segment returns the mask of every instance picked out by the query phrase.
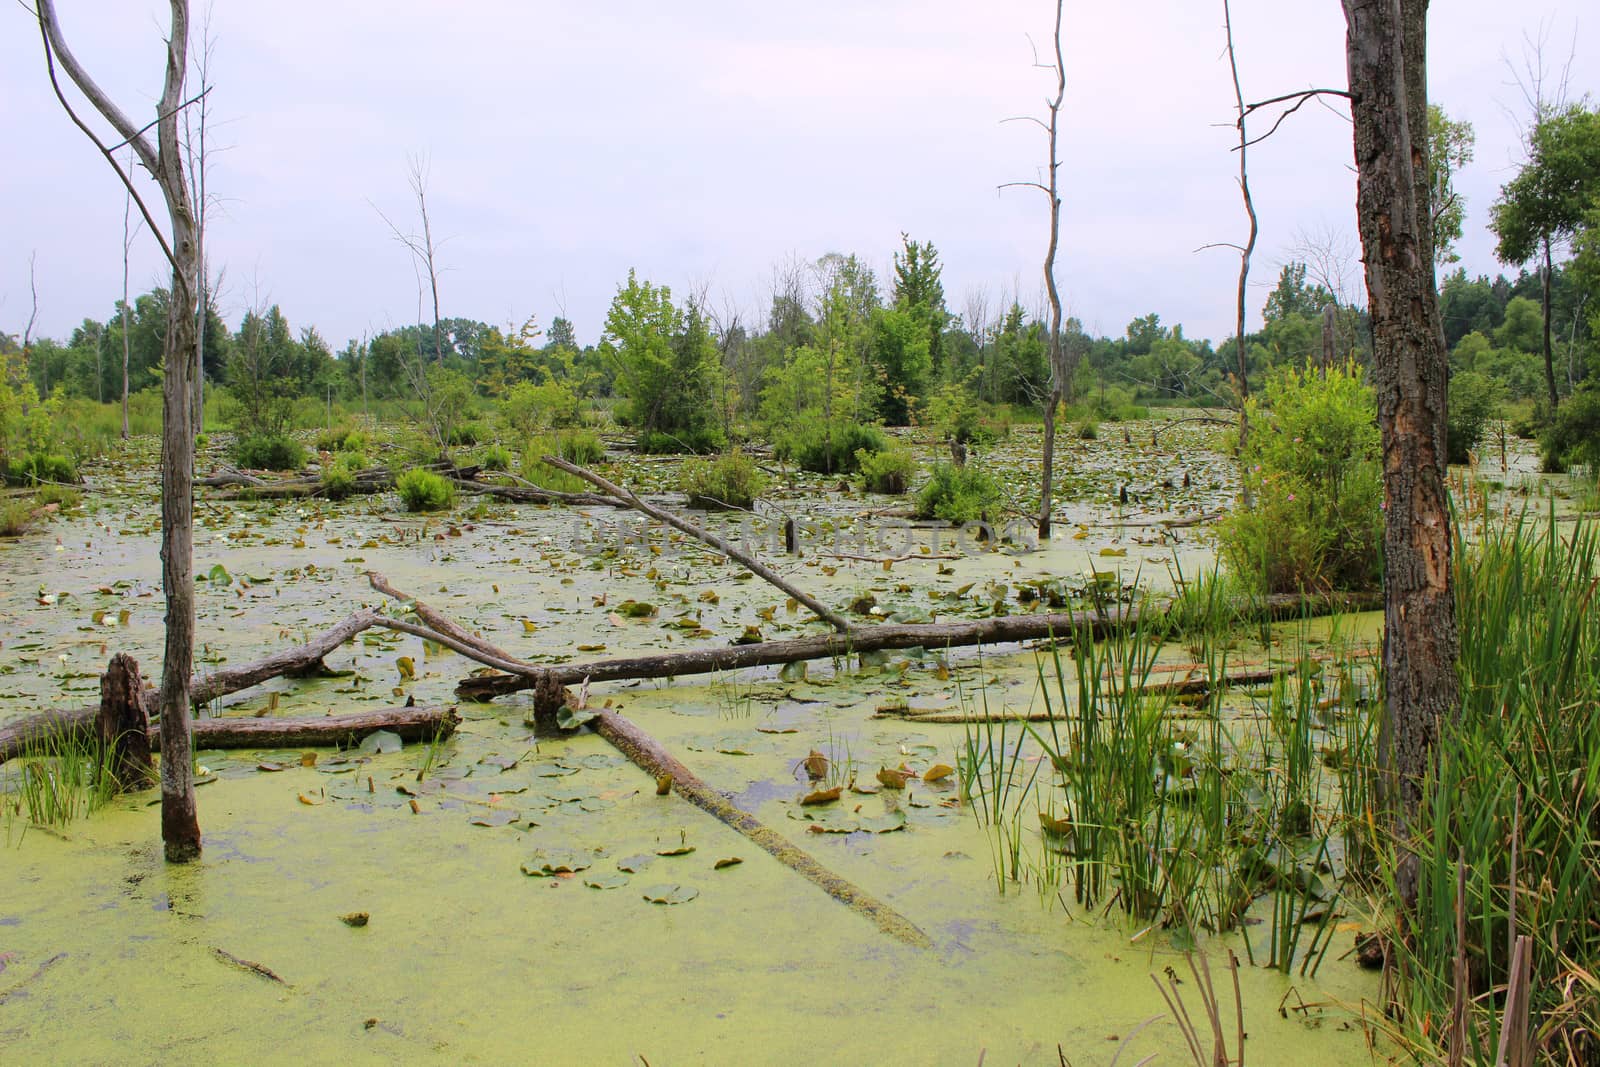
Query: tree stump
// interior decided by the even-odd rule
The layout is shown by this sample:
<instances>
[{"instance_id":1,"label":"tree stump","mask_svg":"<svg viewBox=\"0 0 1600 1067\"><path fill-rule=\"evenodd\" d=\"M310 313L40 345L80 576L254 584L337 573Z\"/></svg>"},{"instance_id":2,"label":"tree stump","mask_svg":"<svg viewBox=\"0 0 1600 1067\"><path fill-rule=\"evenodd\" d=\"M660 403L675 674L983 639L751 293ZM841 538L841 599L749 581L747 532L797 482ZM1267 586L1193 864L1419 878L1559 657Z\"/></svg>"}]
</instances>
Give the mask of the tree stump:
<instances>
[{"instance_id":1,"label":"tree stump","mask_svg":"<svg viewBox=\"0 0 1600 1067\"><path fill-rule=\"evenodd\" d=\"M558 713L570 703L570 693L557 679L549 674L541 675L534 687L533 701L535 730L539 734L559 732Z\"/></svg>"},{"instance_id":2,"label":"tree stump","mask_svg":"<svg viewBox=\"0 0 1600 1067\"><path fill-rule=\"evenodd\" d=\"M96 725L102 755L101 772L110 776L116 793L148 788L155 780L149 736L149 718L142 679L137 662L128 654L120 653L113 657L101 679L101 703Z\"/></svg>"}]
</instances>

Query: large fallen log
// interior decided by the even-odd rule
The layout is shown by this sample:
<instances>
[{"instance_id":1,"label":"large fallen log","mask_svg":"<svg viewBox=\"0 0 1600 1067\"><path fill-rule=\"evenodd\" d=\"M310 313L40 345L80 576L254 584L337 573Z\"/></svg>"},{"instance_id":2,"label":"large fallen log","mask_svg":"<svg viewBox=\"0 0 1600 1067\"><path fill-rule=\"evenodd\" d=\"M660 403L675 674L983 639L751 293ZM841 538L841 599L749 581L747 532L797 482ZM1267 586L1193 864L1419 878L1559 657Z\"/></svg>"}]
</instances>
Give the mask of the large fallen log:
<instances>
[{"instance_id":1,"label":"large fallen log","mask_svg":"<svg viewBox=\"0 0 1600 1067\"><path fill-rule=\"evenodd\" d=\"M250 663L196 676L191 681L192 702L197 707L279 676L312 674L324 671L323 659L355 635L378 624L383 619L376 610L364 609L353 614L313 640ZM31 745L39 745L54 737L87 737L95 727L99 705L77 709L49 711L0 726L0 764L15 757ZM159 690L147 693L146 706L159 706Z\"/></svg>"},{"instance_id":2,"label":"large fallen log","mask_svg":"<svg viewBox=\"0 0 1600 1067\"><path fill-rule=\"evenodd\" d=\"M350 747L371 733L381 730L394 733L407 742L428 742L450 736L461 722L453 707L392 707L345 714L315 717L249 718L230 717L194 720L193 743L195 749L237 749L327 747ZM150 731L153 746L159 739L159 725Z\"/></svg>"},{"instance_id":3,"label":"large fallen log","mask_svg":"<svg viewBox=\"0 0 1600 1067\"><path fill-rule=\"evenodd\" d=\"M714 790L633 723L612 710L600 708L591 722L598 733L639 767L697 807L721 821L827 892L830 896L872 920L881 930L915 947L931 947L928 936L898 912L827 869L782 836L736 806ZM393 587L380 573L368 572L372 587L405 602L442 642L458 649L468 648L472 657L489 663L539 670L467 631L448 616ZM546 674L540 681L541 691L535 704L566 703L569 695Z\"/></svg>"},{"instance_id":4,"label":"large fallen log","mask_svg":"<svg viewBox=\"0 0 1600 1067\"><path fill-rule=\"evenodd\" d=\"M583 507L627 507L624 503L607 497L588 493L572 493L543 489L535 486L505 485L473 480L451 478L452 484L465 492L480 495L487 495L517 503L550 504Z\"/></svg>"},{"instance_id":5,"label":"large fallen log","mask_svg":"<svg viewBox=\"0 0 1600 1067\"><path fill-rule=\"evenodd\" d=\"M563 685L627 679L667 678L919 647L930 649L1000 645L1054 638L1066 638L1083 632L1096 640L1143 625L1166 624L1168 609L1110 606L1105 610L1007 616L951 623L915 624L882 624L857 628L846 634L825 634L789 640L727 646L711 646L681 651L544 667L530 665L524 672L473 675L459 681L456 692L460 699L482 701L535 687L541 677L549 677ZM1329 594L1313 596L1275 596L1234 605L1241 618L1277 620L1380 609L1379 594Z\"/></svg>"},{"instance_id":6,"label":"large fallen log","mask_svg":"<svg viewBox=\"0 0 1600 1067\"><path fill-rule=\"evenodd\" d=\"M748 553L706 529L670 512L643 501L634 494L599 475L555 456L545 455L542 461L593 484L614 501L643 513L705 543L788 595L842 634L852 630L850 623L844 616L829 608Z\"/></svg>"}]
</instances>

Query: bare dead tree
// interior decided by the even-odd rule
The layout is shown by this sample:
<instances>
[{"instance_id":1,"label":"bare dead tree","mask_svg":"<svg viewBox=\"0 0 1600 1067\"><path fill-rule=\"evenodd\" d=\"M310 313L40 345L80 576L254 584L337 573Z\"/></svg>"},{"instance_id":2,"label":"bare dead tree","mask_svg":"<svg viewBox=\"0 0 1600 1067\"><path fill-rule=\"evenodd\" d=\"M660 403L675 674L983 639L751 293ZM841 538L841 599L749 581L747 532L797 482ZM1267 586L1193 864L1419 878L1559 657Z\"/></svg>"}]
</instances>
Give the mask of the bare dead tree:
<instances>
[{"instance_id":1,"label":"bare dead tree","mask_svg":"<svg viewBox=\"0 0 1600 1067\"><path fill-rule=\"evenodd\" d=\"M1374 336L1374 378L1383 448L1385 627L1382 658L1386 692L1381 746L1387 797L1402 853L1397 889L1408 911L1417 897L1417 862L1409 844L1416 830L1423 784L1440 730L1460 710L1456 665L1459 643L1451 585L1451 524L1447 490L1445 445L1447 358L1435 284L1427 167L1426 0L1343 0L1347 29L1347 56L1358 185L1357 208Z\"/></svg>"},{"instance_id":2,"label":"bare dead tree","mask_svg":"<svg viewBox=\"0 0 1600 1067\"><path fill-rule=\"evenodd\" d=\"M1545 55L1549 39L1549 27L1542 23L1537 38L1524 34L1521 69L1504 51L1501 58L1521 96L1526 110L1526 122L1521 124L1521 140L1525 160L1532 159L1536 134L1545 121L1561 109L1568 100L1571 68L1575 56L1576 33L1567 60L1555 71L1548 68ZM1559 404L1554 368L1552 332L1552 291L1554 235L1547 231L1539 239L1543 328L1542 345L1548 398L1553 411ZM1513 121L1519 120L1506 109Z\"/></svg>"},{"instance_id":3,"label":"bare dead tree","mask_svg":"<svg viewBox=\"0 0 1600 1067\"><path fill-rule=\"evenodd\" d=\"M395 240L408 249L420 274L425 271L432 299L434 352L436 363L442 365L443 355L438 279L441 269L438 264L439 244L433 238L427 199L427 191L430 167L427 157L421 154L414 154L408 157L408 183L412 191L421 225L421 233L402 230L374 204L372 205L389 228Z\"/></svg>"},{"instance_id":4,"label":"bare dead tree","mask_svg":"<svg viewBox=\"0 0 1600 1067\"><path fill-rule=\"evenodd\" d=\"M1040 541L1048 541L1051 531L1052 489L1057 408L1071 384L1074 367L1069 367L1061 342L1061 303L1054 273L1055 261L1059 245L1061 201L1058 190L1058 141L1059 117L1065 94L1064 58L1061 37L1063 0L1057 0L1053 35L1054 63L1039 63L1036 55L1034 66L1055 72L1056 94L1046 101L1048 122L1028 115L1006 120L1034 122L1047 132L1047 182L1028 181L1003 183L999 188L1028 187L1037 189L1047 196L1050 214L1049 238L1044 263L1043 273L1051 310L1051 323L1048 343L1051 383L1044 411L1044 439L1041 476L1041 503L1037 529Z\"/></svg>"},{"instance_id":5,"label":"bare dead tree","mask_svg":"<svg viewBox=\"0 0 1600 1067\"><path fill-rule=\"evenodd\" d=\"M989 401L995 401L994 373L985 357L988 343L989 323L989 294L986 286L980 284L968 289L965 300L965 313L966 327L976 346L980 366L989 380ZM982 395L983 376L979 376L980 396Z\"/></svg>"},{"instance_id":6,"label":"bare dead tree","mask_svg":"<svg viewBox=\"0 0 1600 1067\"><path fill-rule=\"evenodd\" d=\"M36 323L38 311L38 294L36 280L36 250L29 253L29 280L31 300L30 314L22 336L21 353L24 367L29 366L32 331ZM48 373L48 366L46 366L43 377L44 392L49 393Z\"/></svg>"},{"instance_id":7,"label":"bare dead tree","mask_svg":"<svg viewBox=\"0 0 1600 1067\"><path fill-rule=\"evenodd\" d=\"M189 10L187 0L169 0L171 15L163 89L153 122L137 127L94 80L67 46L52 0L37 0L36 11L50 84L67 115L108 161L137 205L173 270L165 353L161 479L162 576L166 605L164 657L159 708L162 730L162 833L168 862L185 862L199 857L201 844L192 777L191 741L191 678L195 629L195 587L193 575L193 480L194 438L188 378L196 358L195 320L197 257L194 213L177 131L188 64ZM157 227L130 174L118 164L114 152L126 144L156 182L165 202L169 224L165 232ZM120 140L110 146L74 110L57 79L57 65ZM155 127L155 145L145 135Z\"/></svg>"},{"instance_id":8,"label":"bare dead tree","mask_svg":"<svg viewBox=\"0 0 1600 1067\"><path fill-rule=\"evenodd\" d=\"M1236 123L1238 138L1239 175L1238 180L1248 224L1248 235L1245 244L1239 247L1240 265L1237 287L1235 339L1238 373L1239 409L1239 449L1243 450L1248 434L1247 402L1249 395L1245 326L1246 312L1247 284L1251 261L1259 232L1258 219L1250 191L1247 162L1249 142L1246 121L1246 107L1242 92L1233 33L1230 0L1223 0L1226 36L1226 47L1237 108ZM1249 506L1249 489L1243 488L1245 503Z\"/></svg>"},{"instance_id":9,"label":"bare dead tree","mask_svg":"<svg viewBox=\"0 0 1600 1067\"><path fill-rule=\"evenodd\" d=\"M131 345L129 302L129 265L132 243L143 223L142 218L130 227L133 199L132 190L127 190L125 194L123 241L123 290L120 312L123 355L122 366L121 413L122 419L121 436L124 441L130 438L129 408ZM130 148L128 166L130 173L133 165L133 153Z\"/></svg>"},{"instance_id":10,"label":"bare dead tree","mask_svg":"<svg viewBox=\"0 0 1600 1067\"><path fill-rule=\"evenodd\" d=\"M209 127L210 68L215 48L215 40L211 32L212 5L208 2L202 24L202 43L194 58L194 73L200 88L195 108L184 108L184 149L190 187L190 197L196 211L196 254L199 284L196 315L196 362L192 382L192 419L197 430L204 430L204 401L206 328L212 293L207 264L205 240L211 205L206 189L209 166L207 138Z\"/></svg>"}]
</instances>

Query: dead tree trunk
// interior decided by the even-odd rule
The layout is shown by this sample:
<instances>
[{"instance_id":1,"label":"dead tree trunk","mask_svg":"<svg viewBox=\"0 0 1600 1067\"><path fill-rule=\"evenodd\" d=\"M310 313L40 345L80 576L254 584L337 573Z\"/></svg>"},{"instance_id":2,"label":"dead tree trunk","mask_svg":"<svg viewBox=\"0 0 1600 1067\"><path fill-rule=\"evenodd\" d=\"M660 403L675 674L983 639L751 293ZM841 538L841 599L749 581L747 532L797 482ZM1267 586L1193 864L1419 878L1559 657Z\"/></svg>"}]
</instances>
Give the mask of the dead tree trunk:
<instances>
[{"instance_id":1,"label":"dead tree trunk","mask_svg":"<svg viewBox=\"0 0 1600 1067\"><path fill-rule=\"evenodd\" d=\"M1458 709L1456 666L1458 639L1451 584L1451 543L1446 478L1445 428L1447 362L1433 274L1426 163L1426 0L1344 0L1358 186L1357 208L1374 336L1374 374L1384 455L1385 632L1382 658L1387 695L1383 750L1398 838L1404 850L1416 826L1423 782L1442 723L1453 719ZM1416 857L1403 857L1398 889L1407 906L1416 901Z\"/></svg>"},{"instance_id":2,"label":"dead tree trunk","mask_svg":"<svg viewBox=\"0 0 1600 1067\"><path fill-rule=\"evenodd\" d=\"M119 652L111 660L101 679L101 703L96 723L101 755L101 773L109 776L115 792L137 791L151 785L155 777L149 733L149 720L143 683L137 662L130 656Z\"/></svg>"},{"instance_id":3,"label":"dead tree trunk","mask_svg":"<svg viewBox=\"0 0 1600 1067\"><path fill-rule=\"evenodd\" d=\"M1252 254L1258 237L1258 221L1248 181L1247 155L1250 142L1247 133L1247 113L1240 82L1231 21L1231 5L1224 0L1224 9L1229 63L1236 98L1239 164L1239 183L1249 226L1247 241L1240 249L1240 267L1237 287L1235 340L1239 381L1239 448L1242 454L1248 434L1247 402L1249 397L1248 370L1245 335L1247 286ZM1241 480L1245 506L1250 506L1250 490Z\"/></svg>"},{"instance_id":4,"label":"dead tree trunk","mask_svg":"<svg viewBox=\"0 0 1600 1067\"><path fill-rule=\"evenodd\" d=\"M171 15L163 91L157 106L156 144L105 94L68 48L51 0L38 0L36 9L52 85L62 106L118 173L159 243L173 271L167 335L164 343L162 485L162 574L167 607L161 702L164 741L161 764L163 838L167 860L180 863L198 857L201 846L192 779L188 729L190 721L189 693L195 623L192 547L192 492L194 437L189 395L190 374L197 360L195 322L197 264L194 217L177 129L187 68L189 16L187 0L170 0ZM127 174L119 167L111 149L76 115L55 79L56 62L119 138L128 145L162 190L170 226L163 237Z\"/></svg>"}]
</instances>

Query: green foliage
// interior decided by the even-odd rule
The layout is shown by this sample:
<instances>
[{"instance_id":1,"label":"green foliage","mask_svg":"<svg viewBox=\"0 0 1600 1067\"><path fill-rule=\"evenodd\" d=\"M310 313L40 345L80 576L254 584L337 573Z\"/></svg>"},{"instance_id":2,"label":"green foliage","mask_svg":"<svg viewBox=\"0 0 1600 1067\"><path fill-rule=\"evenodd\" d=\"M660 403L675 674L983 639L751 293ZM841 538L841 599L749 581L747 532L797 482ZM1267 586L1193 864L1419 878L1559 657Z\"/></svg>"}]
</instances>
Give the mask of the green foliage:
<instances>
[{"instance_id":1,"label":"green foliage","mask_svg":"<svg viewBox=\"0 0 1600 1067\"><path fill-rule=\"evenodd\" d=\"M681 487L687 495L690 506L709 510L726 508L749 510L768 484L768 479L752 458L736 448L710 461L691 461L685 464L681 476Z\"/></svg>"},{"instance_id":2,"label":"green foliage","mask_svg":"<svg viewBox=\"0 0 1600 1067\"><path fill-rule=\"evenodd\" d=\"M264 436L244 436L236 440L231 452L235 464L243 468L279 471L300 470L306 463L306 450L296 441L284 435Z\"/></svg>"},{"instance_id":3,"label":"green foliage","mask_svg":"<svg viewBox=\"0 0 1600 1067\"><path fill-rule=\"evenodd\" d=\"M323 467L320 476L322 494L330 499L339 500L348 497L356 487L355 468L341 458Z\"/></svg>"},{"instance_id":4,"label":"green foliage","mask_svg":"<svg viewBox=\"0 0 1600 1067\"><path fill-rule=\"evenodd\" d=\"M1410 840L1417 853L1418 914L1406 921L1408 935L1389 942L1400 947L1405 1015L1420 1031L1425 1020L1448 1020L1455 995L1451 976L1458 950L1465 956L1472 985L1468 991L1467 1062L1494 1063L1492 1036L1499 1031L1500 999L1492 993L1507 983L1512 934L1527 935L1531 941L1530 1030L1572 1062L1597 1062L1600 985L1571 977L1600 972L1600 864L1596 849L1594 792L1600 769L1600 612L1595 609L1594 577L1600 564L1600 540L1592 521L1560 528L1552 512L1548 520L1520 520L1507 531L1484 527L1469 544L1458 529L1454 553L1454 591L1460 638L1460 711L1442 725L1434 772L1424 784L1420 820ZM1464 857L1466 941L1456 943L1457 863ZM1516 833L1516 927L1511 924L1507 887L1513 884L1510 842ZM1396 853L1387 854L1386 871L1392 879ZM1443 1026L1423 1040L1440 1040Z\"/></svg>"},{"instance_id":5,"label":"green foliage","mask_svg":"<svg viewBox=\"0 0 1600 1067\"><path fill-rule=\"evenodd\" d=\"M1447 414L1447 451L1449 463L1459 464L1468 462L1470 450L1476 449L1483 437L1487 424L1495 413L1499 402L1499 388L1491 378L1475 372L1451 374L1448 387Z\"/></svg>"},{"instance_id":6,"label":"green foliage","mask_svg":"<svg viewBox=\"0 0 1600 1067\"><path fill-rule=\"evenodd\" d=\"M597 434L588 430L569 430L559 435L558 442L561 457L571 463L582 466L588 466L602 461L605 457L605 448Z\"/></svg>"},{"instance_id":7,"label":"green foliage","mask_svg":"<svg viewBox=\"0 0 1600 1067\"><path fill-rule=\"evenodd\" d=\"M881 452L888 446L887 438L879 427L854 423L837 423L830 427L821 421L798 424L790 433L774 441L774 453L781 459L792 462L801 469L823 474L848 474L858 469L861 455Z\"/></svg>"},{"instance_id":8,"label":"green foliage","mask_svg":"<svg viewBox=\"0 0 1600 1067\"><path fill-rule=\"evenodd\" d=\"M521 468L522 477L537 487L558 492L584 492L592 488L586 481L542 461L542 457L548 455L561 457L575 463L582 462L568 458L564 450L565 438L547 435L535 437L529 440L522 457Z\"/></svg>"},{"instance_id":9,"label":"green foliage","mask_svg":"<svg viewBox=\"0 0 1600 1067\"><path fill-rule=\"evenodd\" d=\"M939 430L945 439L968 445L986 446L1010 433L1009 416L1003 412L987 412L976 396L970 379L964 382L952 382L940 387L930 396L927 407L927 421Z\"/></svg>"},{"instance_id":10,"label":"green foliage","mask_svg":"<svg viewBox=\"0 0 1600 1067\"><path fill-rule=\"evenodd\" d=\"M1381 581L1382 495L1380 437L1373 394L1358 366L1351 364L1322 373L1310 368L1278 377L1250 401L1248 438L1241 457L1252 507L1238 509L1218 526L1221 553L1236 577L1249 586L1268 592L1377 589Z\"/></svg>"},{"instance_id":11,"label":"green foliage","mask_svg":"<svg viewBox=\"0 0 1600 1067\"><path fill-rule=\"evenodd\" d=\"M910 484L916 473L917 465L914 455L909 447L897 443L877 452L861 450L856 457L866 492L899 495L908 491Z\"/></svg>"},{"instance_id":12,"label":"green foliage","mask_svg":"<svg viewBox=\"0 0 1600 1067\"><path fill-rule=\"evenodd\" d=\"M716 423L716 387L721 371L716 345L701 307L692 300L682 311L672 303L670 289L639 281L631 270L627 284L619 289L608 314L600 350L616 369L616 387L626 402L617 417L655 440L676 438L687 444L710 443L719 440L722 432Z\"/></svg>"},{"instance_id":13,"label":"green foliage","mask_svg":"<svg viewBox=\"0 0 1600 1067\"><path fill-rule=\"evenodd\" d=\"M509 450L497 442L486 449L481 459L481 464L484 470L491 471L505 471L510 468L512 461L512 456Z\"/></svg>"},{"instance_id":14,"label":"green foliage","mask_svg":"<svg viewBox=\"0 0 1600 1067\"><path fill-rule=\"evenodd\" d=\"M991 475L975 466L958 466L946 463L934 464L931 480L918 492L914 514L920 519L938 519L954 523L964 523L981 520L992 521L998 517L1002 498L999 484Z\"/></svg>"},{"instance_id":15,"label":"green foliage","mask_svg":"<svg viewBox=\"0 0 1600 1067\"><path fill-rule=\"evenodd\" d=\"M675 433L664 431L644 431L637 437L636 446L639 453L653 455L687 454L704 455L713 453L725 443L720 427L707 426L692 430L685 430Z\"/></svg>"},{"instance_id":16,"label":"green foliage","mask_svg":"<svg viewBox=\"0 0 1600 1067\"><path fill-rule=\"evenodd\" d=\"M320 433L316 440L316 448L320 451L333 453L344 452L362 452L368 447L370 442L368 434L350 423L342 423Z\"/></svg>"},{"instance_id":17,"label":"green foliage","mask_svg":"<svg viewBox=\"0 0 1600 1067\"><path fill-rule=\"evenodd\" d=\"M456 444L473 445L483 434L480 427L468 421L476 405L471 381L460 371L435 364L429 366L419 379L417 419L422 430L432 439L441 454Z\"/></svg>"},{"instance_id":18,"label":"green foliage","mask_svg":"<svg viewBox=\"0 0 1600 1067\"><path fill-rule=\"evenodd\" d=\"M47 481L78 482L76 464L69 454L60 426L63 403L58 396L41 401L32 383L26 380L14 387L0 375L0 483L12 485L32 485Z\"/></svg>"},{"instance_id":19,"label":"green foliage","mask_svg":"<svg viewBox=\"0 0 1600 1067\"><path fill-rule=\"evenodd\" d=\"M1077 423L1076 434L1080 440L1094 440L1098 438L1098 426L1093 418L1084 418Z\"/></svg>"},{"instance_id":20,"label":"green foliage","mask_svg":"<svg viewBox=\"0 0 1600 1067\"><path fill-rule=\"evenodd\" d=\"M488 430L481 422L473 421L467 421L456 424L451 430L449 436L449 443L453 446L459 446L468 447L476 445L488 437Z\"/></svg>"},{"instance_id":21,"label":"green foliage","mask_svg":"<svg viewBox=\"0 0 1600 1067\"><path fill-rule=\"evenodd\" d=\"M68 511L76 508L82 504L82 493L77 489L52 482L40 486L35 494L36 504L41 507L58 506L59 510Z\"/></svg>"},{"instance_id":22,"label":"green foliage","mask_svg":"<svg viewBox=\"0 0 1600 1067\"><path fill-rule=\"evenodd\" d=\"M1497 347L1525 353L1542 352L1543 314L1538 302L1527 297L1518 296L1511 299L1505 309L1503 323L1494 331L1494 342Z\"/></svg>"},{"instance_id":23,"label":"green foliage","mask_svg":"<svg viewBox=\"0 0 1600 1067\"><path fill-rule=\"evenodd\" d=\"M422 468L410 468L400 475L396 482L396 489L407 511L422 512L445 510L454 505L456 493L455 486L438 474Z\"/></svg>"},{"instance_id":24,"label":"green foliage","mask_svg":"<svg viewBox=\"0 0 1600 1067\"><path fill-rule=\"evenodd\" d=\"M30 486L49 482L76 483L79 479L75 463L70 457L58 454L48 454L36 452L8 459L4 472L6 485Z\"/></svg>"},{"instance_id":25,"label":"green foliage","mask_svg":"<svg viewBox=\"0 0 1600 1067\"><path fill-rule=\"evenodd\" d=\"M35 522L34 507L25 499L12 499L0 502L0 537L19 537L31 529Z\"/></svg>"},{"instance_id":26,"label":"green foliage","mask_svg":"<svg viewBox=\"0 0 1600 1067\"><path fill-rule=\"evenodd\" d=\"M1475 145L1475 132L1470 122L1452 120L1437 104L1428 104L1428 171L1433 220L1435 262L1440 265L1456 262L1459 258L1454 251L1454 243L1461 238L1465 211L1464 199L1454 190L1453 176L1473 160Z\"/></svg>"},{"instance_id":27,"label":"green foliage","mask_svg":"<svg viewBox=\"0 0 1600 1067\"><path fill-rule=\"evenodd\" d=\"M1542 444L1546 470L1562 470L1573 464L1586 465L1592 477L1600 474L1600 385L1587 384L1571 396L1556 410L1543 435Z\"/></svg>"},{"instance_id":28,"label":"green foliage","mask_svg":"<svg viewBox=\"0 0 1600 1067\"><path fill-rule=\"evenodd\" d=\"M551 429L578 426L581 421L580 401L569 385L563 382L553 381L537 384L526 380L512 385L499 405L498 413L503 427L517 440L522 440Z\"/></svg>"},{"instance_id":29,"label":"green foliage","mask_svg":"<svg viewBox=\"0 0 1600 1067\"><path fill-rule=\"evenodd\" d=\"M1600 111L1591 111L1576 103L1561 111L1541 116L1532 133L1528 162L1511 182L1502 187L1500 199L1493 205L1491 228L1498 237L1497 255L1503 263L1524 263L1534 258L1544 240L1571 238L1589 226L1587 219L1600 195Z\"/></svg>"}]
</instances>

